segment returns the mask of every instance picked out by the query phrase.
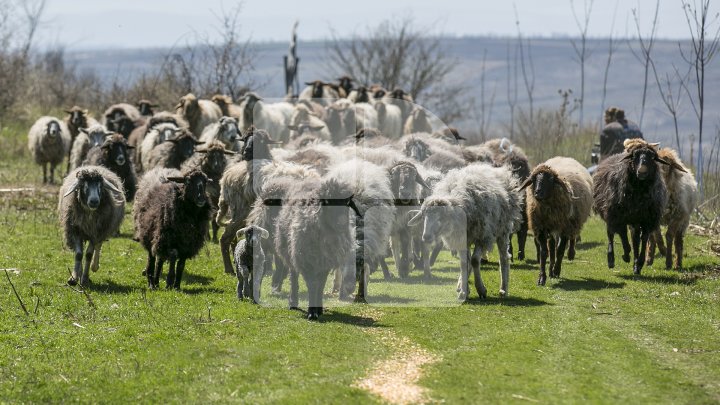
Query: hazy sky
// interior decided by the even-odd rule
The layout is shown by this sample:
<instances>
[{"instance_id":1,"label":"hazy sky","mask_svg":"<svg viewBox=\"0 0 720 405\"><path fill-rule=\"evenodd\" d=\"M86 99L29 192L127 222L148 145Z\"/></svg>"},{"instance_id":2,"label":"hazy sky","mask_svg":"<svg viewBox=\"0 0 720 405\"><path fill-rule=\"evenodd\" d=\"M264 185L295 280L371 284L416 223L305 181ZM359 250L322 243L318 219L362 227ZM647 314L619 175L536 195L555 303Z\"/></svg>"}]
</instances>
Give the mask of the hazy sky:
<instances>
[{"instance_id":1,"label":"hazy sky","mask_svg":"<svg viewBox=\"0 0 720 405\"><path fill-rule=\"evenodd\" d=\"M385 18L412 16L420 25L433 31L450 35L514 35L516 31L513 4L517 7L521 28L524 35L561 36L575 35L579 32L570 6L571 0L461 0L364 0L360 1L300 0L248 0L243 3L241 19L243 37L250 35L256 40L274 40L287 41L292 23L299 19L299 37L304 40L328 38L331 27L343 36L362 31ZM63 44L69 49L115 47L166 46L184 42L186 35L194 30L212 35L217 14L234 7L237 1L227 0L48 0L45 15L46 25L39 38L42 45ZM637 8L644 33L649 30L656 0L595 0L588 31L591 36L607 36L610 32L616 5L615 35L635 35L635 28L630 9ZM688 29L679 0L661 0L660 4L658 34L660 38L686 38ZM576 10L582 19L584 0L575 0Z\"/></svg>"}]
</instances>

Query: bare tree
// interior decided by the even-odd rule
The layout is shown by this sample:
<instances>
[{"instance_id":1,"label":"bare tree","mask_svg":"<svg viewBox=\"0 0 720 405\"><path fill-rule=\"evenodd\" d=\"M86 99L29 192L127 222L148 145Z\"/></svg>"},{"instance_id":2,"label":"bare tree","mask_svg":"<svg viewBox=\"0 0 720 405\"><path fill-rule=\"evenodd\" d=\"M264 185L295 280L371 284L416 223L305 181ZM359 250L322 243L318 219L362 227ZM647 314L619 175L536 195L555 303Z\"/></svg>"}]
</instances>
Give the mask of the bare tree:
<instances>
[{"instance_id":1,"label":"bare tree","mask_svg":"<svg viewBox=\"0 0 720 405\"><path fill-rule=\"evenodd\" d=\"M682 98L683 90L686 86L691 70L689 69L685 74L681 74L676 66L673 65L673 74L666 72L662 78L658 73L654 61L651 60L652 67L655 79L661 99L673 120L675 134L676 146L681 157L682 157L682 145L680 141L678 122L678 114Z\"/></svg>"},{"instance_id":2,"label":"bare tree","mask_svg":"<svg viewBox=\"0 0 720 405\"><path fill-rule=\"evenodd\" d=\"M618 2L616 1L614 10L613 15L610 32L608 39L608 54L604 70L603 81L603 86L601 103L600 122L604 121L603 120L604 112L606 107L607 85L609 74L610 68L612 61L613 55L617 48L617 44L614 38L615 25L616 19Z\"/></svg>"},{"instance_id":3,"label":"bare tree","mask_svg":"<svg viewBox=\"0 0 720 405\"><path fill-rule=\"evenodd\" d=\"M507 72L506 76L507 80L507 102L510 109L510 139L514 139L515 135L515 108L517 104L518 96L518 48L514 46L514 58L511 64L510 48L512 47L509 40L507 46L506 62Z\"/></svg>"},{"instance_id":4,"label":"bare tree","mask_svg":"<svg viewBox=\"0 0 720 405\"><path fill-rule=\"evenodd\" d=\"M585 84L585 65L592 52L587 47L587 33L594 0L583 0L583 17L581 21L575 9L575 4L574 0L570 0L571 9L580 35L579 45L575 39L570 40L575 52L577 62L580 66L581 81L580 86L579 113L579 123L582 127L584 120L584 106Z\"/></svg>"},{"instance_id":5,"label":"bare tree","mask_svg":"<svg viewBox=\"0 0 720 405\"><path fill-rule=\"evenodd\" d=\"M524 44L523 37L520 28L520 23L516 6L514 5L516 21L518 45L520 56L520 63L523 80L528 97L529 109L529 121L531 128L534 121L534 97L535 75L531 49L531 42L528 38Z\"/></svg>"},{"instance_id":6,"label":"bare tree","mask_svg":"<svg viewBox=\"0 0 720 405\"><path fill-rule=\"evenodd\" d=\"M628 40L628 46L632 53L644 66L644 77L643 92L641 106L641 112L639 122L640 127L642 127L647 96L648 82L651 60L652 58L651 53L654 45L657 28L659 5L659 0L657 0L656 3L651 29L649 33L646 37L643 37L641 30L639 18L638 9L633 7L632 11L633 17L637 32L640 49L636 50L633 48L630 40Z\"/></svg>"},{"instance_id":7,"label":"bare tree","mask_svg":"<svg viewBox=\"0 0 720 405\"><path fill-rule=\"evenodd\" d=\"M407 91L416 101L421 100L426 104L448 105L460 104L454 91L462 90L463 86L451 86L443 85L456 64L456 59L448 55L439 37L429 33L427 28L417 26L411 17L400 20L395 19L382 21L376 26L368 27L363 35L354 34L350 39L341 39L333 32L331 41L327 45L331 65L336 74L345 74L353 78L356 82L364 84L379 84L390 90L400 87Z\"/></svg>"},{"instance_id":8,"label":"bare tree","mask_svg":"<svg viewBox=\"0 0 720 405\"><path fill-rule=\"evenodd\" d=\"M486 67L487 53L487 49L484 49L480 75L480 107L477 108L474 98L472 101L472 110L479 128L481 141L485 142L489 131L495 100L496 92L496 86L494 86L488 101L486 90L486 75L487 71Z\"/></svg>"},{"instance_id":9,"label":"bare tree","mask_svg":"<svg viewBox=\"0 0 720 405\"><path fill-rule=\"evenodd\" d=\"M695 74L695 90L691 92L688 86L686 88L698 121L698 146L696 178L698 183L700 195L704 196L703 171L703 133L705 98L705 72L717 52L720 39L720 24L716 24L718 20L718 13L710 16L710 0L701 0L699 7L695 0L691 5L688 1L683 0L682 3L691 37L690 46L690 52L683 51L682 46L679 47L682 57L691 67ZM708 32L713 25L718 25L714 32Z\"/></svg>"}]
</instances>

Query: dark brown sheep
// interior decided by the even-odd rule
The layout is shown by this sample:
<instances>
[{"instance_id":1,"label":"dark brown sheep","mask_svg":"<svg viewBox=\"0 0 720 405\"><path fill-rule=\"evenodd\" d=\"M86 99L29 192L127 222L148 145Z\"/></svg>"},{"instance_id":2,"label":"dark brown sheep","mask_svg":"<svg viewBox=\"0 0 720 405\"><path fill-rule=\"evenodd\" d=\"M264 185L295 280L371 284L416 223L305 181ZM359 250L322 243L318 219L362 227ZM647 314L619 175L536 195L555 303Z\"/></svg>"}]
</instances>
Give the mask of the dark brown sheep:
<instances>
[{"instance_id":1,"label":"dark brown sheep","mask_svg":"<svg viewBox=\"0 0 720 405\"><path fill-rule=\"evenodd\" d=\"M102 166L109 169L121 179L126 200L128 202L133 201L137 185L137 180L133 162L130 158L132 147L127 145L126 139L121 134L114 134L107 137L102 145L93 147L89 150L83 165L93 165Z\"/></svg>"}]
</instances>

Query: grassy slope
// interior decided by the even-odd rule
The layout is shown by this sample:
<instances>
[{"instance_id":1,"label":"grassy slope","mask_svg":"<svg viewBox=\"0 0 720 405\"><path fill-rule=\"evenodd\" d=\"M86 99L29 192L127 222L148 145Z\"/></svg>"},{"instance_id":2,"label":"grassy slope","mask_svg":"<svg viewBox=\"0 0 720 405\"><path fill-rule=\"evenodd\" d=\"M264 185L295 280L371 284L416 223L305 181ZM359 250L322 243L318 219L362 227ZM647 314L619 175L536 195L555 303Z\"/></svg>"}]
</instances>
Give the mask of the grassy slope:
<instances>
[{"instance_id":1,"label":"grassy slope","mask_svg":"<svg viewBox=\"0 0 720 405\"><path fill-rule=\"evenodd\" d=\"M210 244L198 258L188 263L189 276L182 292L148 291L140 274L145 258L143 249L129 238L132 223L127 218L120 237L107 243L88 298L64 285L73 255L62 249L55 217L56 188L42 192L20 195L0 194L0 268L19 269L9 274L32 315L25 317L3 274L0 279L0 401L57 402L72 398L82 401L165 401L322 402L329 403L378 401L351 385L392 351L377 334L362 333L365 328L380 328L408 338L442 359L426 368L420 384L430 389L431 398L450 402L488 400L495 402L527 399L548 402L612 401L694 403L720 402L720 318L718 258L704 255L705 239L689 236L686 262L688 273L660 270L661 259L638 278L631 277L630 265L620 262L616 272L606 269L602 222L593 217L586 227L576 262L565 265L562 280L551 280L545 288L535 287L535 262L515 263L511 272L510 298L501 300L496 295L499 278L493 253L482 274L492 297L461 306L443 306L454 294L457 260L444 252L432 285L418 284L418 271L409 283L371 282L371 294L414 307L377 306L339 305L331 298L331 310L320 323L308 323L300 313L282 309L282 299L270 300L270 308L237 302L234 294L235 280L223 274L217 245ZM40 173L27 156L14 157L10 152L22 151L23 139L3 132L0 141L4 155L0 162L0 187L35 184Z\"/></svg>"}]
</instances>

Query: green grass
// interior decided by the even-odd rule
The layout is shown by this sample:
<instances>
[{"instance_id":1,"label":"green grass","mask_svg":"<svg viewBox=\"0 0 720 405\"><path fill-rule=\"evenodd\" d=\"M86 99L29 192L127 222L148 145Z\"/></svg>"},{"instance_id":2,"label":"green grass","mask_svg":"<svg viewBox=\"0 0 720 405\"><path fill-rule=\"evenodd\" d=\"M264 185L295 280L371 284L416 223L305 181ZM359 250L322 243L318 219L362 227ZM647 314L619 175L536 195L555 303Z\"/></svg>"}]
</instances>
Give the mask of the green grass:
<instances>
[{"instance_id":1,"label":"green grass","mask_svg":"<svg viewBox=\"0 0 720 405\"><path fill-rule=\"evenodd\" d=\"M285 310L283 298L269 298L267 278L264 285L267 307L236 301L234 278L224 275L217 244L208 244L199 257L189 262L182 291L148 291L141 273L146 252L129 238L132 223L127 216L120 236L104 244L100 271L91 275L93 283L84 294L65 286L73 254L62 249L56 220L57 188L37 185L41 169L31 164L18 139L4 136L0 143L21 156L3 154L0 187L33 186L39 190L25 193L0 193L0 268L16 269L8 273L31 315L23 312L4 274L0 271L0 402L132 402L365 403L382 401L353 386L378 362L392 355L393 347L378 334L365 331L391 331L437 356L438 361L425 366L420 383L435 402L538 402L717 403L720 399L720 273L717 256L709 256L705 237L688 236L684 272L661 270L662 259L633 278L630 265L619 260L615 272L605 268L604 225L595 216L587 223L576 261L565 263L561 280L550 280L545 287L536 287L537 269L533 260L511 265L510 298L498 299L497 251L482 270L490 298L480 301L473 289L470 302L460 307L452 302L458 260L443 252L432 284L424 285L417 270L408 281L383 282L381 274L374 273L369 292L384 302L370 306L338 303L333 297L326 300L330 311L317 323L306 321L301 312ZM535 258L534 247L528 243L528 257Z\"/></svg>"}]
</instances>

